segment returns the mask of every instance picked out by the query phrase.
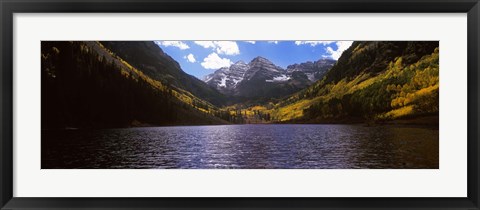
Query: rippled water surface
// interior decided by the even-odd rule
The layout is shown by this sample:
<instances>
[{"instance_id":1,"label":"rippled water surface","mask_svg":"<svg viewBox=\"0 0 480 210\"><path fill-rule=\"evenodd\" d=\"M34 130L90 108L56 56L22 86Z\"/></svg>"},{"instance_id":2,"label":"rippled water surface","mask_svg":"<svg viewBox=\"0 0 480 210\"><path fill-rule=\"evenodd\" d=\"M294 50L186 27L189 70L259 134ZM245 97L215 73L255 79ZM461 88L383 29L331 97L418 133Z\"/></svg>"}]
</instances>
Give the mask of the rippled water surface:
<instances>
[{"instance_id":1,"label":"rippled water surface","mask_svg":"<svg viewBox=\"0 0 480 210\"><path fill-rule=\"evenodd\" d=\"M183 126L88 130L42 131L42 168L200 168L204 169L217 168L243 168L247 169L262 168L281 168L285 169L304 168L310 169L315 168L439 168L439 129L411 127L385 126L367 127L360 125L271 125L230 125L208 126Z\"/></svg>"}]
</instances>

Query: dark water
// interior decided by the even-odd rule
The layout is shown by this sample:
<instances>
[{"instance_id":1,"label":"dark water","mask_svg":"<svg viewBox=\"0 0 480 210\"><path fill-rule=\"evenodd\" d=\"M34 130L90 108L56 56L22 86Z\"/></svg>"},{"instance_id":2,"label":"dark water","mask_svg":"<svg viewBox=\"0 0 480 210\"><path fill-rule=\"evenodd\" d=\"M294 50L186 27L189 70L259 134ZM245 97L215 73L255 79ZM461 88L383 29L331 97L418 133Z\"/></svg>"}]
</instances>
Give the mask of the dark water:
<instances>
[{"instance_id":1,"label":"dark water","mask_svg":"<svg viewBox=\"0 0 480 210\"><path fill-rule=\"evenodd\" d=\"M201 168L205 169L216 168L266 168L270 169L277 168L289 169L298 168L412 168L439 168L439 134L438 129L412 127L385 126L367 127L360 125L221 125L219 126L186 126L88 130L42 131L42 168Z\"/></svg>"}]
</instances>

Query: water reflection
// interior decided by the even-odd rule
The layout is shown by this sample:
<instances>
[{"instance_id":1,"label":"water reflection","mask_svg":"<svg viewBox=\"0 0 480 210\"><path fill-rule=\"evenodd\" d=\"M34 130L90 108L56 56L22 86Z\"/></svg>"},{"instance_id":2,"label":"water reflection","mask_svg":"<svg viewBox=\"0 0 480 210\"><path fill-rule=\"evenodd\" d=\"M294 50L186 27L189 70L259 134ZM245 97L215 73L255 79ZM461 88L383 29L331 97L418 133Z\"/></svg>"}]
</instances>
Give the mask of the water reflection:
<instances>
[{"instance_id":1,"label":"water reflection","mask_svg":"<svg viewBox=\"0 0 480 210\"><path fill-rule=\"evenodd\" d=\"M42 131L42 168L290 168L438 168L439 133L437 129L410 127L398 127L388 126L366 127L359 125L222 125L218 126L185 126L89 130Z\"/></svg>"}]
</instances>

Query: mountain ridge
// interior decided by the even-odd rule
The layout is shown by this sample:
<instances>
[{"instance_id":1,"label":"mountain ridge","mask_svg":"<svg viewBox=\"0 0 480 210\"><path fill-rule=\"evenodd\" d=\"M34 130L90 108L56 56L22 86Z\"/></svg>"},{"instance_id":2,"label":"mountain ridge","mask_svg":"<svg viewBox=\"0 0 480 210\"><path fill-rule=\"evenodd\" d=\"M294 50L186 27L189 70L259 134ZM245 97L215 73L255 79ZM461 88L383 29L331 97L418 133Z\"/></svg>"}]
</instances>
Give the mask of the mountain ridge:
<instances>
[{"instance_id":1,"label":"mountain ridge","mask_svg":"<svg viewBox=\"0 0 480 210\"><path fill-rule=\"evenodd\" d=\"M133 66L139 69L154 80L157 80L167 85L170 85L190 92L196 96L218 106L224 105L225 97L217 90L209 86L197 78L183 71L180 66L179 63L166 53L157 45L152 41L119 42L117 41L100 41L101 44L121 58L129 62Z\"/></svg>"},{"instance_id":2,"label":"mountain ridge","mask_svg":"<svg viewBox=\"0 0 480 210\"><path fill-rule=\"evenodd\" d=\"M335 60L323 58L313 62L309 61L302 63L289 65L286 69L276 65L268 59L261 56L257 56L248 63L242 61L238 61L229 67L223 67L204 77L203 81L210 86L227 95L250 98L277 98L282 97L300 90L310 85L322 77L334 64Z\"/></svg>"},{"instance_id":3,"label":"mountain ridge","mask_svg":"<svg viewBox=\"0 0 480 210\"><path fill-rule=\"evenodd\" d=\"M271 115L280 121L287 122L303 122L316 123L337 121L348 122L353 120L358 121L382 121L429 115L438 116L439 66L438 53L439 41L380 41L376 42L368 41L356 41L342 54L335 66L327 72L323 79L318 81L309 87L294 94L277 104L275 108L271 110Z\"/></svg>"}]
</instances>

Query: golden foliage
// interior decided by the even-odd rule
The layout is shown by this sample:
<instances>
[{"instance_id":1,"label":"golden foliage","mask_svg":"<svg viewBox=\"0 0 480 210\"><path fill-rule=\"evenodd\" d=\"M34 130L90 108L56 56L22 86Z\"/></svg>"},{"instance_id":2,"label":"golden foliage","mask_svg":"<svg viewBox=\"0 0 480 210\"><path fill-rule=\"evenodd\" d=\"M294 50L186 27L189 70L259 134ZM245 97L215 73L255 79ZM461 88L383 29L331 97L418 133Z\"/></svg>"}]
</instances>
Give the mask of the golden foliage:
<instances>
[{"instance_id":1,"label":"golden foliage","mask_svg":"<svg viewBox=\"0 0 480 210\"><path fill-rule=\"evenodd\" d=\"M272 112L276 118L282 121L294 120L304 117L304 111L315 105L318 113L323 113L323 117L332 117L345 111L345 105L350 105L348 101L342 101L347 94L363 105L357 109L362 109L368 113L374 114L374 117L382 119L394 119L407 116L425 113L433 113L438 112L439 70L438 48L430 55L424 56L415 63L409 65L405 65L402 57L398 57L391 62L389 64L385 70L375 75L367 74L360 74L354 78L349 79L345 78L336 83L323 84L324 81L319 82L308 89L292 96L283 102L276 105ZM316 96L311 98L304 97L306 93L311 93L312 89L316 91ZM353 54L360 54L362 49L354 49ZM375 110L388 110L382 113ZM386 101L384 106L382 101Z\"/></svg>"}]
</instances>

